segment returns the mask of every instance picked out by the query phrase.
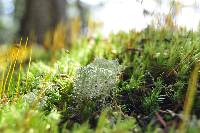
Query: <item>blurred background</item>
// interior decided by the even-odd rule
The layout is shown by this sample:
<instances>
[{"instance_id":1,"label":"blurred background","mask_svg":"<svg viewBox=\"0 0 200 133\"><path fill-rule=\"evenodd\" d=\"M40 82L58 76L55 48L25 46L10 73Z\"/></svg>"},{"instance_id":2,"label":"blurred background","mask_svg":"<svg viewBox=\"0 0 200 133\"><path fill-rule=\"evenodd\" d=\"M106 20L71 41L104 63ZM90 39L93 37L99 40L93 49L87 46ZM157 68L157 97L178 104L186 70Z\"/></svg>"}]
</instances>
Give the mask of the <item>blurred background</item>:
<instances>
[{"instance_id":1,"label":"blurred background","mask_svg":"<svg viewBox=\"0 0 200 133\"><path fill-rule=\"evenodd\" d=\"M154 25L158 27L167 23L173 25L186 27L187 29L198 30L200 17L200 12L199 8L200 0L0 0L0 44L19 42L22 37L24 41L28 37L30 41L34 42L38 44L42 44L46 47L51 44L52 45L55 41L59 48L64 46L62 45L70 46L77 37L83 36L92 37L90 36L100 35L107 37L111 32L115 33L122 30L127 32L133 29L139 31L150 25Z\"/></svg>"}]
</instances>

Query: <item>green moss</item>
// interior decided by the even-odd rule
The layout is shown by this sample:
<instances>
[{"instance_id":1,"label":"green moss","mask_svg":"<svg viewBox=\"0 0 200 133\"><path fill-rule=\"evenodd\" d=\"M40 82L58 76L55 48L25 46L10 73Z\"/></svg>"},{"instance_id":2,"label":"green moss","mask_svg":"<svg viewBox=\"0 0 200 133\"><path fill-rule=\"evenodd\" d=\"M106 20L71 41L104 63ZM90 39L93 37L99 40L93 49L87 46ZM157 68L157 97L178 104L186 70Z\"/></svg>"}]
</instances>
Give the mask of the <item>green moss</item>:
<instances>
[{"instance_id":1,"label":"green moss","mask_svg":"<svg viewBox=\"0 0 200 133\"><path fill-rule=\"evenodd\" d=\"M163 128L158 121L154 122L156 118L155 113L161 110L165 111L170 110L179 115L182 110L183 103L190 73L193 65L200 57L199 32L187 31L183 29L177 29L172 32L166 28L155 29L152 27L148 27L141 32L131 31L128 33L121 32L117 34L112 34L106 39L100 36L93 39L81 38L74 43L72 48L68 52L61 50L56 53L56 62L36 60L32 62L28 72L25 68L21 73L21 78L19 84L20 97L16 95L17 79L18 72L14 73L11 83L12 96L5 95L1 100L0 132L10 132L15 130L20 132L25 121L24 117L27 112L33 112L33 116L28 116L31 122L26 125L28 130L33 130L36 132L45 132L50 131L54 132L61 131L66 132L132 132L137 129L135 125L140 125L145 132L159 132ZM199 116L199 99L197 94L193 111L194 115ZM189 125L189 132L198 131L198 125L198 120L193 120L194 125ZM169 114L161 114L164 120L174 122L175 118ZM53 115L57 116L59 113L60 119L53 120L49 117ZM23 100L14 104L17 97ZM169 127L171 131L175 131L177 127ZM109 108L109 110L103 111L105 108ZM8 121L7 125L4 121ZM156 123L150 124L152 122Z\"/></svg>"}]
</instances>

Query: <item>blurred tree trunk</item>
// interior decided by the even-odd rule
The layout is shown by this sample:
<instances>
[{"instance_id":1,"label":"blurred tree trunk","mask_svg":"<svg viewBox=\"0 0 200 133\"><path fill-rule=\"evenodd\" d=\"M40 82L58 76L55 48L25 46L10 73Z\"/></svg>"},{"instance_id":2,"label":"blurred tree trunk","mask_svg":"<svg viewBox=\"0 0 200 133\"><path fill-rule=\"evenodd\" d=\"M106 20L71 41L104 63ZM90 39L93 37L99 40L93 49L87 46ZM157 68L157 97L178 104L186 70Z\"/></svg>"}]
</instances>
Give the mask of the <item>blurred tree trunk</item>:
<instances>
[{"instance_id":1,"label":"blurred tree trunk","mask_svg":"<svg viewBox=\"0 0 200 133\"><path fill-rule=\"evenodd\" d=\"M81 2L81 0L77 0L76 3L77 1L76 5L77 3L77 7L79 11L79 15L81 20L81 34L83 35L87 35L88 22L89 14L89 6Z\"/></svg>"},{"instance_id":2,"label":"blurred tree trunk","mask_svg":"<svg viewBox=\"0 0 200 133\"><path fill-rule=\"evenodd\" d=\"M42 44L44 40L45 34L50 31L53 31L57 25L61 22L65 21L66 17L66 0L25 0L25 8L24 13L20 22L20 29L19 33L21 37L25 38L28 37L32 40L34 37L34 41L35 41L40 44Z\"/></svg>"}]
</instances>

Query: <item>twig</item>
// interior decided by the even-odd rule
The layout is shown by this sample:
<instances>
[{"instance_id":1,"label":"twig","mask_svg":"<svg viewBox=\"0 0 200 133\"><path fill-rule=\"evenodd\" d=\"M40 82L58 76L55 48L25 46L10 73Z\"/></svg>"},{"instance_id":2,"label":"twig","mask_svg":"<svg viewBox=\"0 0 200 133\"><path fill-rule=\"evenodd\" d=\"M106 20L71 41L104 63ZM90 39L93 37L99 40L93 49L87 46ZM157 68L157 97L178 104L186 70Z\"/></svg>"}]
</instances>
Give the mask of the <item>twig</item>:
<instances>
[{"instance_id":1,"label":"twig","mask_svg":"<svg viewBox=\"0 0 200 133\"><path fill-rule=\"evenodd\" d=\"M159 121L164 127L165 129L167 126L167 125L165 121L163 119L157 111L155 114Z\"/></svg>"}]
</instances>

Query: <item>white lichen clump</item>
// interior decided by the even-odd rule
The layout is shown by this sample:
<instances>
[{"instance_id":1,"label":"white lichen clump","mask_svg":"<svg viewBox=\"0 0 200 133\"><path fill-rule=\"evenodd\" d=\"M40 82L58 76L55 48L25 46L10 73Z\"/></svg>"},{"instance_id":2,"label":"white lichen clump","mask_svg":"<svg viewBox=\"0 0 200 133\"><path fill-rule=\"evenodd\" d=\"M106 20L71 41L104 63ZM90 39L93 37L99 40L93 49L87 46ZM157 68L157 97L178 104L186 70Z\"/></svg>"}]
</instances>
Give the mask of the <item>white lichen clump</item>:
<instances>
[{"instance_id":1,"label":"white lichen clump","mask_svg":"<svg viewBox=\"0 0 200 133\"><path fill-rule=\"evenodd\" d=\"M36 108L42 108L46 105L47 97L46 96L42 97L39 97L41 92L39 90L35 89L33 91L28 93L23 96L23 99L26 103L30 104L34 104L33 103L38 100L38 102L36 106L38 107Z\"/></svg>"},{"instance_id":2,"label":"white lichen clump","mask_svg":"<svg viewBox=\"0 0 200 133\"><path fill-rule=\"evenodd\" d=\"M109 61L105 59L100 59L98 58L94 60L94 62L88 65L77 70L76 77L74 81L74 86L73 91L76 97L77 97L81 100L91 100L95 98L104 98L109 95L110 95L110 92L114 90L116 87L117 82L118 78L117 78L120 72L120 66L117 60L115 60Z\"/></svg>"}]
</instances>

